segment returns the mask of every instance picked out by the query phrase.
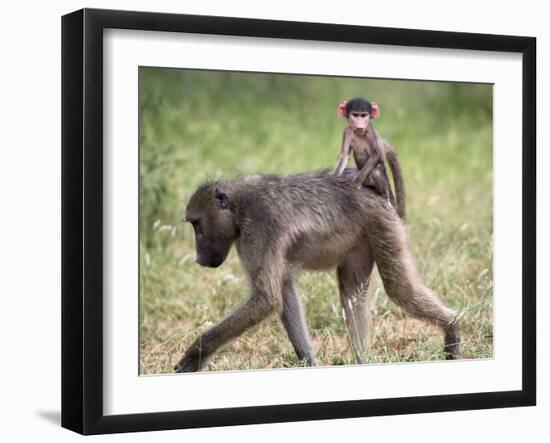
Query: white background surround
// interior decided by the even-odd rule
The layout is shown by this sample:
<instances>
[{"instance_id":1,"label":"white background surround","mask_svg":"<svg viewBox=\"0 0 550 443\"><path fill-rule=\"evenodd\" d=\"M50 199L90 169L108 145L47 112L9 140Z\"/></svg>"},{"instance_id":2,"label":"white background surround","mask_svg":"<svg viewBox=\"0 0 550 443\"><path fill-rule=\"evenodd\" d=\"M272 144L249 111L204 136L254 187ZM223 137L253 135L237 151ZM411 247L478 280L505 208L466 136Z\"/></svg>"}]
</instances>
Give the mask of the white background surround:
<instances>
[{"instance_id":1,"label":"white background surround","mask_svg":"<svg viewBox=\"0 0 550 443\"><path fill-rule=\"evenodd\" d=\"M537 98L538 192L538 227L549 224L548 180L543 175L550 167L543 151L543 140L548 137L550 93L541 80L550 74L550 32L543 3L535 1L487 3L469 0L454 4L419 0L415 2L299 2L295 1L259 2L213 0L209 2L177 2L162 0L152 3L144 0L80 1L59 0L52 2L7 3L3 8L1 81L2 145L0 167L0 190L2 198L1 260L2 278L0 282L4 313L0 326L3 348L0 370L0 409L3 424L0 437L4 441L72 441L85 439L59 427L60 395L60 95L60 16L81 7L128 9L320 22L533 36L538 37ZM469 437L494 441L541 441L547 434L547 418L550 412L550 387L543 375L550 370L548 346L550 327L542 315L550 308L547 298L540 295L550 292L548 269L549 235L539 227L538 272L538 407L305 422L132 434L95 437L93 441L151 441L252 442L309 441L330 442L351 438L370 440L421 442L462 442ZM501 343L500 302L497 295L496 362L500 357ZM509 121L510 127L521 122L512 107L508 114L495 116ZM502 181L520 181L518 169L513 176L502 177ZM380 380L374 377L368 381L372 385L380 384ZM495 216L495 229L498 237L499 221ZM496 276L501 257L496 256ZM503 255L514 255L507 247ZM498 197L498 172L495 164Z\"/></svg>"}]
</instances>

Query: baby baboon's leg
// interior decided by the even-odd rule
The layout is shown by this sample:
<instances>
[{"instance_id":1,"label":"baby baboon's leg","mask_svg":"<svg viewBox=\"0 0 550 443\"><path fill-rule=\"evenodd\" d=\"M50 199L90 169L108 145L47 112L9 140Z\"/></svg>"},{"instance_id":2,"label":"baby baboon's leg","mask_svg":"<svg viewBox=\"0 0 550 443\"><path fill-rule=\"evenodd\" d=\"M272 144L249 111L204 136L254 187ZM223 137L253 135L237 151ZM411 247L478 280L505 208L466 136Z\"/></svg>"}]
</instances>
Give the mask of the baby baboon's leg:
<instances>
[{"instance_id":1,"label":"baby baboon's leg","mask_svg":"<svg viewBox=\"0 0 550 443\"><path fill-rule=\"evenodd\" d=\"M313 348L307 326L301 302L295 290L292 279L289 278L285 280L283 288L283 307L281 317L284 327L299 359L305 361L307 365L311 366L315 365L315 361Z\"/></svg>"},{"instance_id":2,"label":"baby baboon's leg","mask_svg":"<svg viewBox=\"0 0 550 443\"><path fill-rule=\"evenodd\" d=\"M364 363L367 349L367 331L368 321L367 292L374 263L374 260L370 248L366 239L364 243L350 251L344 261L338 266L337 271L342 308L352 350L358 363Z\"/></svg>"},{"instance_id":3,"label":"baby baboon's leg","mask_svg":"<svg viewBox=\"0 0 550 443\"><path fill-rule=\"evenodd\" d=\"M253 293L247 301L224 319L201 335L190 347L175 367L175 372L192 372L200 370L210 356L221 346L240 335L249 328L259 323L274 312L281 309L281 282L276 278L276 274L272 274L271 278L258 276L253 282Z\"/></svg>"},{"instance_id":4,"label":"baby baboon's leg","mask_svg":"<svg viewBox=\"0 0 550 443\"><path fill-rule=\"evenodd\" d=\"M384 166L381 164L374 168L366 181L366 185L372 187L381 195L395 208L396 206L395 198L393 192L389 183L389 180Z\"/></svg>"}]
</instances>

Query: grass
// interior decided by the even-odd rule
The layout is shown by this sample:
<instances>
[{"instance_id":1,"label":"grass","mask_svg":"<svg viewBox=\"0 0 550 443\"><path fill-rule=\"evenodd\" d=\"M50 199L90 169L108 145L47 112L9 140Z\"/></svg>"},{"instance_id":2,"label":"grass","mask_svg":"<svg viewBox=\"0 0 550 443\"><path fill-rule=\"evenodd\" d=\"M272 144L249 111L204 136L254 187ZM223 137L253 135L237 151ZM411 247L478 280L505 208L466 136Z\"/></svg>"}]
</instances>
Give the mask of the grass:
<instances>
[{"instance_id":1,"label":"grass","mask_svg":"<svg viewBox=\"0 0 550 443\"><path fill-rule=\"evenodd\" d=\"M492 87L483 85L278 75L267 75L140 68L140 165L141 169L140 222L140 370L142 374L168 373L198 334L223 317L247 297L247 282L234 251L219 269L202 268L196 264L192 228L180 221L185 201L204 179L251 173L289 173L333 167L337 159L344 122L335 115L339 100L361 94L378 102L382 117L374 123L381 134L395 145L400 157L407 190L407 204L413 254L426 284L437 292L450 306L460 311L463 335L462 358L486 358L492 356L493 327L492 220ZM387 299L377 274L371 285L371 315L369 362L404 362L442 359L443 338L435 327L409 317ZM334 272L300 274L297 280L320 365L337 365L353 363L343 322ZM217 352L205 370L226 370L291 367L300 365L279 321L273 317Z\"/></svg>"}]
</instances>

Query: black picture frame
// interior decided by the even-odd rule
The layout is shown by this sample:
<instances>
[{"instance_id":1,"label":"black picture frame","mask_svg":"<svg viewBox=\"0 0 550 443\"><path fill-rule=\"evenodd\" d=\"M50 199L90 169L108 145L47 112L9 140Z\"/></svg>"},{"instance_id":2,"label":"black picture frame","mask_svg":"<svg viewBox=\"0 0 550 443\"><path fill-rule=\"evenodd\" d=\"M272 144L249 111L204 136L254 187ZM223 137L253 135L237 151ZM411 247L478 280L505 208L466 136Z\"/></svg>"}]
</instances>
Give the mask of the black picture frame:
<instances>
[{"instance_id":1,"label":"black picture frame","mask_svg":"<svg viewBox=\"0 0 550 443\"><path fill-rule=\"evenodd\" d=\"M340 418L525 406L536 405L536 65L536 38L525 37L386 28L158 13L83 9L64 16L62 20L62 426L83 434L93 434ZM103 412L103 298L103 144L103 30L107 28L309 40L505 52L521 54L523 71L522 146L522 222L522 390L477 393L299 404L290 404L106 416Z\"/></svg>"}]
</instances>

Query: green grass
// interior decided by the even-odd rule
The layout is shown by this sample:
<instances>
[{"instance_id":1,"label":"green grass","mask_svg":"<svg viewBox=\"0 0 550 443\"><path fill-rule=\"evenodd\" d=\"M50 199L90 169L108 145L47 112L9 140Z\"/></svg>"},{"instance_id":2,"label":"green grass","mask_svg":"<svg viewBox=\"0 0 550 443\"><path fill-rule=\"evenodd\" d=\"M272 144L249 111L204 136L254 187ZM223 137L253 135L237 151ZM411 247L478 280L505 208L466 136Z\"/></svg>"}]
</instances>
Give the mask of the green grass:
<instances>
[{"instance_id":1,"label":"green grass","mask_svg":"<svg viewBox=\"0 0 550 443\"><path fill-rule=\"evenodd\" d=\"M492 86L480 85L297 76L228 73L141 68L140 73L140 155L141 177L140 369L143 374L169 372L197 335L229 312L248 296L247 282L234 251L219 269L202 268L195 263L193 229L180 221L186 200L204 179L251 173L288 173L334 167L339 151L344 121L335 116L338 101L360 94L378 102L382 116L374 123L381 134L394 144L400 156L407 190L407 203L413 253L424 281L452 307L460 311L463 335L462 358L486 358L492 356L493 307L492 288ZM369 291L372 297L369 362L396 362L442 359L443 338L437 328L409 317L387 299L377 275ZM300 274L297 278L319 364L330 365L353 363L341 312L334 272ZM217 352L206 369L227 370L300 366L280 322L274 317Z\"/></svg>"}]
</instances>

